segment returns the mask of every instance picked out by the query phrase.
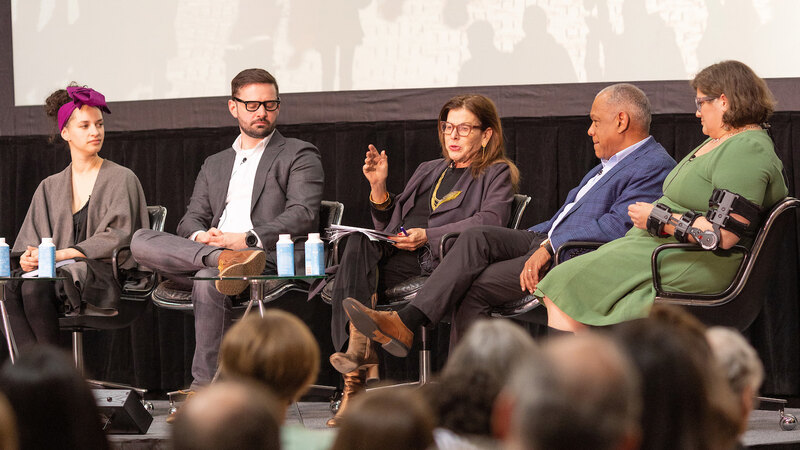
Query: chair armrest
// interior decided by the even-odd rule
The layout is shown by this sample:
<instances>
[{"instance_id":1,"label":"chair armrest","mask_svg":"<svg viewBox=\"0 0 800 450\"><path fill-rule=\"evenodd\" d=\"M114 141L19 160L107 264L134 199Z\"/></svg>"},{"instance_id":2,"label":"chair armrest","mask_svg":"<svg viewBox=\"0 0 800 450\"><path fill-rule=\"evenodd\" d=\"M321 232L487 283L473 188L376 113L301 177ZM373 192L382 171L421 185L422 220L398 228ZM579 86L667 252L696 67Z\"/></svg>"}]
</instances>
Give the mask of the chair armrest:
<instances>
[{"instance_id":1,"label":"chair armrest","mask_svg":"<svg viewBox=\"0 0 800 450\"><path fill-rule=\"evenodd\" d=\"M555 253L553 261L553 266L557 265L563 262L561 255L565 252L569 250L576 249L581 249L594 250L598 248L606 242L586 241L567 241L560 246Z\"/></svg>"},{"instance_id":2,"label":"chair armrest","mask_svg":"<svg viewBox=\"0 0 800 450\"><path fill-rule=\"evenodd\" d=\"M130 245L124 245L114 249L112 253L111 262L113 274L115 280L120 287L122 287L119 272L119 257L120 253L126 251L130 253Z\"/></svg>"},{"instance_id":3,"label":"chair armrest","mask_svg":"<svg viewBox=\"0 0 800 450\"><path fill-rule=\"evenodd\" d=\"M651 258L651 268L654 288L656 292L656 297L677 297L695 300L710 300L715 299L726 292L715 294L697 294L681 292L665 291L662 286L658 260L660 254L668 250L703 251L711 251L721 256L730 255L736 253L742 253L746 258L749 253L749 249L740 245L735 245L729 249L705 250L701 246L694 243L668 243L660 245L654 249Z\"/></svg>"},{"instance_id":4,"label":"chair armrest","mask_svg":"<svg viewBox=\"0 0 800 450\"><path fill-rule=\"evenodd\" d=\"M447 251L447 247L446 246L449 241L457 239L461 232L451 232L443 235L440 240L439 247L439 256L443 259Z\"/></svg>"}]
</instances>

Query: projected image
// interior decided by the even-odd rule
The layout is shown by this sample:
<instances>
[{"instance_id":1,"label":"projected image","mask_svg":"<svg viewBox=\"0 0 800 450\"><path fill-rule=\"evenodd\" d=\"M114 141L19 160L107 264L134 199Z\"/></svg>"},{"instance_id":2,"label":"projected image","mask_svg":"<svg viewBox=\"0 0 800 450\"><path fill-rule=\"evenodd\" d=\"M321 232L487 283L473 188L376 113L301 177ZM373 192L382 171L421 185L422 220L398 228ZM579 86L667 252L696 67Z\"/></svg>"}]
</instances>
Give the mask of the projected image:
<instances>
[{"instance_id":1,"label":"projected image","mask_svg":"<svg viewBox=\"0 0 800 450\"><path fill-rule=\"evenodd\" d=\"M141 0L134 2L91 0L12 0L15 100L17 105L41 104L47 93L74 80L101 88L114 101L217 96L229 95L228 81L243 68L264 67L281 79L281 92L301 92L638 80L688 80L700 67L724 59L741 59L765 77L797 77L800 73L800 60L783 56L794 53L799 40L793 28L800 16L800 2L789 0L481 0Z\"/></svg>"}]
</instances>

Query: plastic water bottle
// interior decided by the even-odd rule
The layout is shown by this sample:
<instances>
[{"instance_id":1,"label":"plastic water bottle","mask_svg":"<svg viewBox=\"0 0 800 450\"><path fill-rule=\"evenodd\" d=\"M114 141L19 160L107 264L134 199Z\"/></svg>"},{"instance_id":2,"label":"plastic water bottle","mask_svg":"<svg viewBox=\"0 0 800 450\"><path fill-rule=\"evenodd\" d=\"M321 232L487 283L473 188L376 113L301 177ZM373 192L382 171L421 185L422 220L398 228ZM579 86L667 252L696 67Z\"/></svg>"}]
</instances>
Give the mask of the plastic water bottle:
<instances>
[{"instance_id":1,"label":"plastic water bottle","mask_svg":"<svg viewBox=\"0 0 800 450\"><path fill-rule=\"evenodd\" d=\"M320 237L320 233L309 233L308 238L305 244L305 275L310 276L323 275L325 270L324 257L324 245Z\"/></svg>"},{"instance_id":2,"label":"plastic water bottle","mask_svg":"<svg viewBox=\"0 0 800 450\"><path fill-rule=\"evenodd\" d=\"M0 238L0 277L10 277L10 247L6 242L5 238Z\"/></svg>"},{"instance_id":3,"label":"plastic water bottle","mask_svg":"<svg viewBox=\"0 0 800 450\"><path fill-rule=\"evenodd\" d=\"M294 244L289 234L280 234L276 245L277 259L277 271L279 276L295 276L294 257Z\"/></svg>"},{"instance_id":4,"label":"plastic water bottle","mask_svg":"<svg viewBox=\"0 0 800 450\"><path fill-rule=\"evenodd\" d=\"M42 241L39 247L38 264L38 276L45 278L55 276L55 246L53 243L52 238L42 238Z\"/></svg>"}]
</instances>

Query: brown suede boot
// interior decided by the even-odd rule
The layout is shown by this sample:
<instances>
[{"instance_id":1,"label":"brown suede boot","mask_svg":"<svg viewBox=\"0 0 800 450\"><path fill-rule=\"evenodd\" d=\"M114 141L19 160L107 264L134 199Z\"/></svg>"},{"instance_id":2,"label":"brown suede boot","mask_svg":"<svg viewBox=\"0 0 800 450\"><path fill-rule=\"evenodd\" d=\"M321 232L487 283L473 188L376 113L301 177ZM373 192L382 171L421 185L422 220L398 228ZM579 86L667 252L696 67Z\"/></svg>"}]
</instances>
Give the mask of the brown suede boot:
<instances>
[{"instance_id":1,"label":"brown suede boot","mask_svg":"<svg viewBox=\"0 0 800 450\"><path fill-rule=\"evenodd\" d=\"M218 263L219 277L233 276L237 277L246 276L254 276L261 275L264 269L266 262L266 253L260 250L243 250L239 251L227 250L223 250L219 256ZM246 289L249 284L247 280L220 280L215 282L215 286L220 293L230 296L237 295Z\"/></svg>"},{"instance_id":2,"label":"brown suede boot","mask_svg":"<svg viewBox=\"0 0 800 450\"><path fill-rule=\"evenodd\" d=\"M378 361L378 356L370 340L369 340L350 323L350 335L347 352L337 352L331 355L329 359L332 366L338 371L343 374L349 373L361 368L367 369L373 371L372 367L377 367Z\"/></svg>"},{"instance_id":3,"label":"brown suede boot","mask_svg":"<svg viewBox=\"0 0 800 450\"><path fill-rule=\"evenodd\" d=\"M339 408L335 416L328 420L325 424L329 427L337 427L341 425L341 421L344 414L352 399L352 397L359 394L365 390L366 374L366 369L359 369L343 375L344 381L344 385L343 394Z\"/></svg>"}]
</instances>

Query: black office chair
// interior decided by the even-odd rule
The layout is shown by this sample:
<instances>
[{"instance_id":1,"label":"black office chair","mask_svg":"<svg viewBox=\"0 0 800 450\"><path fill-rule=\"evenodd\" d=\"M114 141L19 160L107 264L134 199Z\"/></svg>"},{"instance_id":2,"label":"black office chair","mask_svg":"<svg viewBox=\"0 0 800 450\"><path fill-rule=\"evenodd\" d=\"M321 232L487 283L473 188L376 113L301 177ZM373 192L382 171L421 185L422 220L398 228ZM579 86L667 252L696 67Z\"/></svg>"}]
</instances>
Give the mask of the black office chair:
<instances>
[{"instance_id":1,"label":"black office chair","mask_svg":"<svg viewBox=\"0 0 800 450\"><path fill-rule=\"evenodd\" d=\"M122 253L130 254L129 246L123 246L114 250L111 262L117 282L121 284L121 300L117 314L113 316L101 316L83 315L59 317L59 329L72 331L72 341L73 355L76 367L83 373L84 369L83 342L83 332L89 330L108 330L128 327L135 319L139 317L146 307L151 294L155 288L158 278L156 274L151 274L145 278L143 283L139 282L135 286L129 283L122 285L119 275L119 265ZM147 206L150 223L150 229L163 232L167 212L166 208L162 206ZM141 395L145 393L144 389L136 388L122 384L104 381L88 380L90 384L114 388L133 389Z\"/></svg>"},{"instance_id":2,"label":"black office chair","mask_svg":"<svg viewBox=\"0 0 800 450\"><path fill-rule=\"evenodd\" d=\"M159 284L153 293L153 302L160 308L182 311L188 313L193 313L194 309L191 297L191 288L179 284L171 280L166 280ZM308 292L309 284L301 280L269 280L266 284L263 297L261 301L262 305L272 302L290 291ZM325 230L331 226L341 224L344 209L344 205L339 202L322 200L320 210L320 232L323 237ZM234 309L239 311L253 305L248 301L250 298L246 291L236 298Z\"/></svg>"},{"instance_id":3,"label":"black office chair","mask_svg":"<svg viewBox=\"0 0 800 450\"><path fill-rule=\"evenodd\" d=\"M257 299L251 299L247 289L234 299L234 311L248 313L255 300L259 302L260 311L263 311L263 306L278 299L287 293L293 291L308 292L309 284L302 280L268 280L263 290L263 296ZM193 314L194 310L191 295L191 288L180 284L172 280L167 280L160 283L152 293L153 302L158 307ZM325 236L325 230L334 224L341 224L344 209L344 205L339 202L322 200L320 208L320 230L321 236ZM311 385L309 391L317 395L324 395L333 394L337 388L328 386L316 385ZM180 390L167 393L169 398L170 406L169 413L173 414L177 409L175 405L176 399L187 391Z\"/></svg>"},{"instance_id":4,"label":"black office chair","mask_svg":"<svg viewBox=\"0 0 800 450\"><path fill-rule=\"evenodd\" d=\"M676 243L666 244L657 247L653 253L651 263L653 274L653 281L656 292L655 303L681 306L697 317L707 325L733 327L740 331L746 330L754 321L764 306L766 288L771 279L779 259L778 257L782 244L782 239L788 229L793 229L794 221L800 202L797 198L788 197L775 205L764 218L750 248L737 245L728 250L716 250L721 254L742 253L743 258L735 276L727 288L720 293L712 294L687 293L666 291L661 282L658 259L663 253L676 249L692 251L705 251L697 245ZM787 402L785 399L759 397L761 404L773 404L772 409L779 411L779 425L784 430L794 430L797 426L797 419L794 415L785 413L784 408Z\"/></svg>"},{"instance_id":5,"label":"black office chair","mask_svg":"<svg viewBox=\"0 0 800 450\"><path fill-rule=\"evenodd\" d=\"M377 305L376 310L393 311L399 310L415 298L428 276L418 276L401 283L386 290L383 295L386 303ZM429 382L431 377L430 346L427 327L422 326L417 334L421 343L419 354L419 380L385 387L394 387L410 385L423 385ZM513 229L517 229L527 206L531 202L531 197L523 194L515 194L512 203L512 211L507 227ZM441 238L440 245L440 254L445 255L457 237L459 233L448 233Z\"/></svg>"}]
</instances>

